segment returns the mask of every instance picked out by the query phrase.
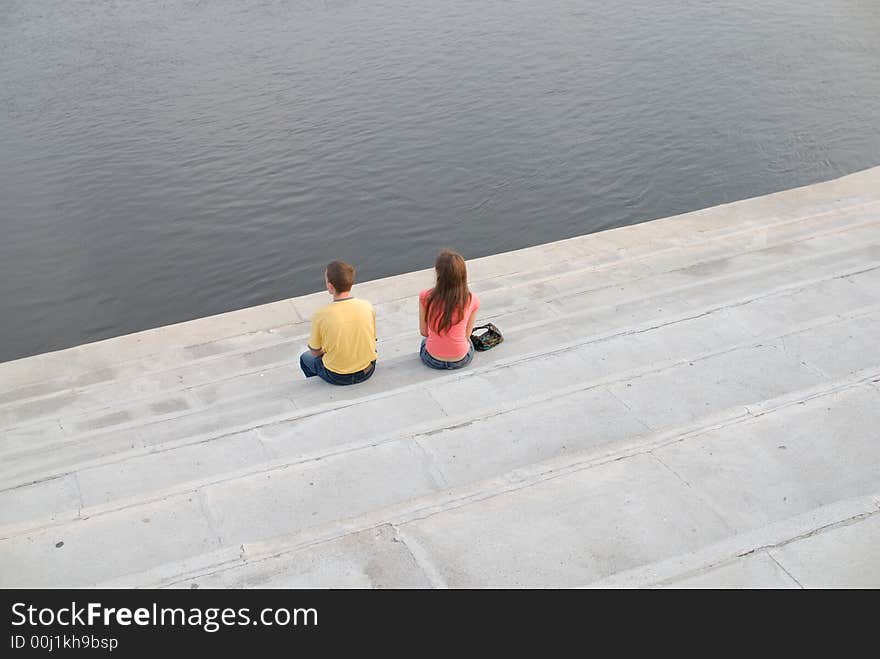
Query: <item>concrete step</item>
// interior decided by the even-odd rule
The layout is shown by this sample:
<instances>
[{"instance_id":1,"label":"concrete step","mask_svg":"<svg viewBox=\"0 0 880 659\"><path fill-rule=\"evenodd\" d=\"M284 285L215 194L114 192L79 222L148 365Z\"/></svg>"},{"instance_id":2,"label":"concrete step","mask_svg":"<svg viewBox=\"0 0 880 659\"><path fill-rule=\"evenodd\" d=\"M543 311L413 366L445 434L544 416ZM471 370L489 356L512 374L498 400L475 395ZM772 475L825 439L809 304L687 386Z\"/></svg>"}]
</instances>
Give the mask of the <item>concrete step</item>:
<instances>
[{"instance_id":1,"label":"concrete step","mask_svg":"<svg viewBox=\"0 0 880 659\"><path fill-rule=\"evenodd\" d=\"M834 502L749 532L739 534L693 552L623 571L588 585L592 588L876 588L880 585L880 562L876 558L876 549L880 540L880 492L870 495Z\"/></svg>"},{"instance_id":2,"label":"concrete step","mask_svg":"<svg viewBox=\"0 0 880 659\"><path fill-rule=\"evenodd\" d=\"M517 586L590 584L709 550L792 519L880 492L877 434L880 363L876 351L880 314L880 168L831 183L476 261L470 269L487 314L496 314L508 340L462 372L434 373L418 364L410 325L425 271L360 286L395 332L381 335L381 376L352 389L285 379L286 360L313 308L327 298L315 295L0 366L0 529L1 585L312 585ZM785 563L767 550L754 564L714 560L662 583L756 574L773 579L767 560ZM839 520L862 530L850 537L870 541L873 525ZM74 392L57 389L66 379L80 383Z\"/></svg>"},{"instance_id":3,"label":"concrete step","mask_svg":"<svg viewBox=\"0 0 880 659\"><path fill-rule=\"evenodd\" d=\"M295 413L285 408L290 401L260 394L241 407L227 405L201 414L181 415L162 422L136 426L129 433L111 431L60 442L56 438L7 435L0 474L13 486L66 473L95 459L118 463L119 454L155 451L178 442L199 443L260 427L263 435L274 433L273 427L319 425L334 419L354 419L361 427L369 430L372 411L393 423L375 427L385 433L446 416L444 410L464 406L483 413L491 413L491 397L484 406L476 407L466 399L480 395L469 382L486 389L505 390L508 402L528 395L533 389L529 382L537 382L539 387L547 387L545 380L529 377L534 368L528 364L544 362L547 354L562 350L582 358L577 369L571 369L556 382L579 381L633 367L633 355L642 363L653 363L661 358L688 359L700 350L722 350L735 343L789 331L790 323L798 321L798 313L808 319L812 305L835 314L878 300L880 269L842 278L834 278L805 287L796 282L797 296L771 295L744 305L740 299L732 309L723 305L710 315L704 307L696 313L685 304L678 319L621 332L618 327L602 334L602 319L591 312L591 325L601 331L592 337L576 338L567 345L558 343L560 336L579 336L574 326L559 332L559 323L550 328L551 333L515 336L507 342L514 348L512 357L499 350L487 354L496 358L485 365L445 377L426 370L414 358L397 366L401 372L417 379L396 390L377 381L367 382L363 396L321 402L323 406ZM319 386L313 395L332 393L342 397L358 388L335 390ZM399 402L413 414L388 413ZM614 308L606 320L619 323L621 308ZM513 389L500 386L499 379L517 383ZM727 321L721 325L716 321L720 313ZM451 397L446 391L459 391L458 397ZM301 382L296 386L310 386L317 383ZM398 392L403 396L397 402L393 398ZM486 376L493 384L484 386ZM724 297L717 290L712 297Z\"/></svg>"},{"instance_id":4,"label":"concrete step","mask_svg":"<svg viewBox=\"0 0 880 659\"><path fill-rule=\"evenodd\" d=\"M52 398L33 407L48 414L76 403L77 407L87 404L90 395L99 401L115 400L123 392L129 396L142 396L189 386L223 375L237 368L244 372L272 362L259 351L283 351L286 344L296 353L307 336L309 322L297 316L296 322L257 329L255 321L249 318L245 325L253 330L248 333L182 346L168 344L162 353L154 353L139 359L122 359L129 354L127 350L101 350L101 362L97 370L85 370L81 363L88 358L87 346L72 348L64 365L75 370L75 375L48 379L7 389L20 378L25 366L33 374L34 364L25 359L0 365L0 414L6 405ZM863 204L858 206L764 227L761 232L733 231L714 238L700 235L699 249L661 248L638 257L610 260L591 243L591 249L568 250L566 260L548 266L545 259L538 267L506 275L476 280L472 283L490 305L508 301L518 288L531 284L544 286L518 294L527 303L542 290L583 290L584 282L590 287L665 272L668 268L681 269L689 259L691 264L719 257L726 259L742 250L748 251L804 240L830 232L837 233L866 221L877 222L876 204ZM376 303L378 313L386 323L381 334L393 336L412 327L410 300L420 288L430 284L430 272L424 271L417 286L402 298ZM232 314L249 315L269 321L277 316L262 307ZM210 362L225 355L241 363L214 367ZM491 290L503 289L502 300L494 300ZM43 359L69 352L60 352L28 359ZM130 342L129 337L121 337L107 342ZM301 305L303 297L284 302ZM314 301L305 306L315 307Z\"/></svg>"},{"instance_id":5,"label":"concrete step","mask_svg":"<svg viewBox=\"0 0 880 659\"><path fill-rule=\"evenodd\" d=\"M593 588L878 588L880 575L874 555L880 536L880 493L836 502L744 534L737 534L693 552L619 572L586 585ZM400 536L396 525L388 523L295 548L279 544L274 555L250 557L246 551L226 562L167 566L148 575L138 575L138 583L150 583L177 588L414 588L449 587L418 545ZM131 585L131 578L121 580L117 585Z\"/></svg>"},{"instance_id":6,"label":"concrete step","mask_svg":"<svg viewBox=\"0 0 880 659\"><path fill-rule=\"evenodd\" d=\"M286 401L256 400L242 411L235 407L223 407L220 414L191 415L168 420L160 424L149 424L132 433L111 432L83 437L81 441L46 443L27 435L19 439L9 432L4 443L9 449L4 455L2 474L15 484L52 475L52 464L73 465L123 451L154 450L162 445L178 440L196 443L261 426L282 425L300 418L311 418L314 423L323 423L328 412L338 417L362 413L356 410L344 411L365 403L364 410L389 404L373 399L395 395L395 389L380 389L376 393L367 388L365 396L349 400L324 400L322 408L299 414L282 412L272 406ZM797 285L798 296L776 295L748 304L738 304L728 311L723 304L713 317L697 318L666 332L670 337L655 344L676 356L687 356L705 343L704 335L720 347L751 337L759 338L765 331L786 331L790 323L811 315L811 305L838 314L858 305L877 301L879 271L873 270L844 278L820 282L812 288ZM471 378L487 370L502 368L508 376L510 361L539 360L554 342L539 336L536 352L516 345L513 356L506 356L499 350L487 354L496 356L495 362L457 374L442 376L429 372L414 360L401 366L424 379L406 389L414 410L422 410L429 419L433 400L410 389L446 380L451 388L468 391L455 383L461 378ZM642 328L632 327L624 333L616 329L573 341L577 345L587 345L598 340L606 343L609 336L619 335L620 352L590 357L589 367L594 373L610 366L613 370L638 343L629 338L634 332L652 328L650 324ZM316 395L327 392L343 396L351 389L335 390L319 385ZM733 321L723 324L724 330L718 334L717 312ZM704 316L705 308L696 314L690 309L677 320L687 320L690 315ZM602 319L592 315L590 323L601 330ZM619 320L621 309L614 309L608 321ZM40 472L29 471L28 463L39 465ZM687 330L701 325L707 327L703 332ZM569 334L576 336L583 331L571 327ZM406 415L392 417L406 424ZM684 339L675 339L675 333L682 331ZM641 359L650 359L652 354L646 353ZM582 372L570 377L584 378ZM555 341L562 334L557 328ZM363 387L380 384L372 381Z\"/></svg>"},{"instance_id":7,"label":"concrete step","mask_svg":"<svg viewBox=\"0 0 880 659\"><path fill-rule=\"evenodd\" d=\"M614 387L593 386L521 404L487 418L407 438L389 438L371 446L342 446L339 452L284 465L264 465L257 472L214 483L182 483L183 487L160 493L155 500L136 503L125 500L126 491L107 491L107 484L117 477L116 464L101 471L77 473L77 488L86 505L80 514L89 518L8 539L10 543L29 546L31 539L49 533L77 538L87 525L143 514L140 520L162 519L168 501L189 509L191 515L206 514L220 547L292 533L428 495L450 487L462 487L540 462L616 444L626 451L632 442L650 434L638 399L651 391L678 392L660 403L670 427L673 419L700 425L692 410L703 411L715 424L718 415L741 416L749 414L740 405L758 404L771 394L803 396L804 385L825 381L789 355L782 358L777 346L766 346L777 350L777 356L746 348L661 370L654 375L662 381L647 382L641 377ZM147 485L161 464L131 464L119 471L117 485L138 481ZM842 328L824 326L799 333L803 339L827 343ZM743 384L740 390L724 383L712 394L712 380L720 373ZM182 468L192 467L192 459L183 463L160 459L179 481ZM15 491L19 504L26 506L42 498L30 490ZM710 391L705 408L688 398L687 391ZM650 418L665 418L655 410L659 403L652 398L648 411ZM589 419L588 428L569 423L574 416ZM96 501L108 507L122 503L128 507L103 511ZM7 499L1 509L21 511ZM869 397L874 405L877 389L871 389ZM880 378L880 363L870 375ZM642 381L641 390L629 388ZM876 318L864 319L876 326ZM394 485L387 483L393 472ZM548 418L559 422L548 426Z\"/></svg>"},{"instance_id":8,"label":"concrete step","mask_svg":"<svg viewBox=\"0 0 880 659\"><path fill-rule=\"evenodd\" d=\"M0 408L0 420L12 433L36 442L58 440L110 427L121 428L176 416L213 405L227 407L239 399L265 401L267 397L288 401L302 410L315 387L299 378L293 345L282 344L271 349L237 356L234 361L214 360L210 369L201 364L186 371L160 375L158 380L142 379L133 392L119 382L116 389L73 393L64 398L42 399ZM580 293L571 286L560 286L558 292L543 298L534 297L524 313L521 305L508 312L500 304L483 318L498 323L511 335L525 329L533 330L536 324L552 327L587 308L600 310L652 296L662 303L662 295L712 289L716 281L727 284L732 277L748 282L754 275L772 270L786 273L785 264L802 264L807 271L816 258L827 259L830 248L852 243L872 245L872 240L880 240L880 225L864 225L847 233L845 242L840 235L822 237L785 247L781 254L775 247L733 258L702 263L698 272L686 267L647 279L596 288ZM396 359L413 357L415 339L411 331L380 344L383 380L393 373ZM138 399L137 391L161 391L157 396ZM204 383L174 390L173 382L190 383L195 381ZM77 409L63 411L59 417L57 406L64 401ZM99 406L111 400L117 401L117 405ZM714 278L707 275L713 271L722 273ZM412 309L408 309L407 320L412 321ZM246 361L250 368L242 373Z\"/></svg>"},{"instance_id":9,"label":"concrete step","mask_svg":"<svg viewBox=\"0 0 880 659\"><path fill-rule=\"evenodd\" d=\"M195 493L37 533L0 542L0 551L26 570L1 585L70 582L81 585L110 581L106 585L295 586L377 585L376 575L394 578L385 585L484 586L553 586L591 583L618 573L689 553L839 501L871 495L878 463L863 459L874 438L864 420L877 403L880 392L865 373L845 381L784 396L748 413L718 415L696 426L683 427L530 465L485 481L407 499L402 503L359 514L355 506L350 517L265 539L225 544L230 518L212 519L212 531L203 534L208 547L177 547L178 561L163 560L173 549L171 539L151 526L158 523L163 531L172 531L199 498ZM135 557L103 551L103 562L92 557L99 542L111 547L108 535L113 528L136 534L138 551ZM701 456L710 464L685 480L668 461L685 452ZM847 476L843 479L810 482L788 476L830 467ZM323 498L319 495L299 505L285 497L278 501L261 494L263 502L281 505L298 517ZM810 432L818 424L844 434L851 440L834 451L828 451L835 438ZM744 443L749 459L712 459L715 449L732 449ZM802 428L780 449L780 429ZM43 571L27 571L28 557L38 552ZM747 492L750 503L745 516L735 503ZM208 495L201 502L210 514L215 510ZM731 501L718 495L727 488L735 494ZM756 488L759 483L774 483L773 488ZM53 546L63 541L67 555Z\"/></svg>"}]
</instances>

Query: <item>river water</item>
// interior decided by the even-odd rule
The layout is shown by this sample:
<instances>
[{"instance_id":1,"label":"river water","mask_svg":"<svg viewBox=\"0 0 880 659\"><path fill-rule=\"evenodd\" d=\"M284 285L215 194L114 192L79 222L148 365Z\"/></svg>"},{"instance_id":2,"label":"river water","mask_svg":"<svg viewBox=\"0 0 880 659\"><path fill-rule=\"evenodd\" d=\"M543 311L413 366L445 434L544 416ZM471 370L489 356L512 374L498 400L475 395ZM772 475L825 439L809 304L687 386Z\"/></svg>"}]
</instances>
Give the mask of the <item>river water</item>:
<instances>
[{"instance_id":1,"label":"river water","mask_svg":"<svg viewBox=\"0 0 880 659\"><path fill-rule=\"evenodd\" d=\"M0 361L320 290L323 264L336 257L352 261L364 280L430 266L438 247L449 246L474 257L624 225L827 179L880 163L880 4L874 0L259 0L104 0L1 0L0 22Z\"/></svg>"}]
</instances>

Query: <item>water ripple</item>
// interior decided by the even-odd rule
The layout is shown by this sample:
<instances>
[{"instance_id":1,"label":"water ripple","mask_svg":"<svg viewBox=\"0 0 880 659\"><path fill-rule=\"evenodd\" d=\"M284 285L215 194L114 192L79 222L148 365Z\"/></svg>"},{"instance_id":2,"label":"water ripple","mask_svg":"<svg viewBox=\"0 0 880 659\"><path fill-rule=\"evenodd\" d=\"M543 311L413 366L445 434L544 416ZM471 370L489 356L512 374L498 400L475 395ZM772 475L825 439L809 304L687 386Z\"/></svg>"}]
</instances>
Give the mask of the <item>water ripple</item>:
<instances>
[{"instance_id":1,"label":"water ripple","mask_svg":"<svg viewBox=\"0 0 880 659\"><path fill-rule=\"evenodd\" d=\"M189 2L9 0L0 4L0 313L0 361L317 290L321 266L333 257L352 259L365 279L427 267L439 245L450 245L473 257L659 217L820 180L877 164L880 145L880 6L876 3L724 0L708 3L577 0L454 0L414 3L397 0L284 0Z\"/></svg>"}]
</instances>

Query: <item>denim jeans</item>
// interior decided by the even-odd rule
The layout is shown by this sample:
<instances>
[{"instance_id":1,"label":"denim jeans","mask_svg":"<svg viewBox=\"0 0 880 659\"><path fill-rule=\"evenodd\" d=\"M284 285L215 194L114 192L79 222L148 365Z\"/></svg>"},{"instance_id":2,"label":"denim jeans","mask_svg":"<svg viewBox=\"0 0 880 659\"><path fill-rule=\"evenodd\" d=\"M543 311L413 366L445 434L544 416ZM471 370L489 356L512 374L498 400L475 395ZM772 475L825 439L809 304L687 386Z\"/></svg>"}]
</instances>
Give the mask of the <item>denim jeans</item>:
<instances>
[{"instance_id":1,"label":"denim jeans","mask_svg":"<svg viewBox=\"0 0 880 659\"><path fill-rule=\"evenodd\" d=\"M300 356L300 366L307 379L316 376L331 384L338 385L346 385L357 384L367 380L371 377L375 370L375 361L371 362L370 366L364 371L359 371L352 374L339 374L329 370L323 365L322 357L316 357L307 351Z\"/></svg>"},{"instance_id":2,"label":"denim jeans","mask_svg":"<svg viewBox=\"0 0 880 659\"><path fill-rule=\"evenodd\" d=\"M441 370L462 368L468 365L472 360L474 352L474 346L470 345L468 352L462 359L452 362L440 360L435 358L429 354L426 348L426 343L427 339L423 339L421 344L420 353L421 360L426 365L432 368Z\"/></svg>"}]
</instances>

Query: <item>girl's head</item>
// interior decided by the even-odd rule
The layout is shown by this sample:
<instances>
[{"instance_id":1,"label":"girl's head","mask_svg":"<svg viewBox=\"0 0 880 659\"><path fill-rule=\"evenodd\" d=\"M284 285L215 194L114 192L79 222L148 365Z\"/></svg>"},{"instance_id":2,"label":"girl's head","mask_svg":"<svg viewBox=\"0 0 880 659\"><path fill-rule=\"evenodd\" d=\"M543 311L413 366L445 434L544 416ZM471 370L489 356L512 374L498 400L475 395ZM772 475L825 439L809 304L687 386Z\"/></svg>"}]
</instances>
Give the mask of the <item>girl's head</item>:
<instances>
[{"instance_id":1,"label":"girl's head","mask_svg":"<svg viewBox=\"0 0 880 659\"><path fill-rule=\"evenodd\" d=\"M426 299L426 316L429 323L435 327L437 332L447 331L450 327L460 321L470 300L470 294L467 284L467 272L465 262L461 255L451 250L444 250L439 253L435 261L436 285Z\"/></svg>"}]
</instances>

